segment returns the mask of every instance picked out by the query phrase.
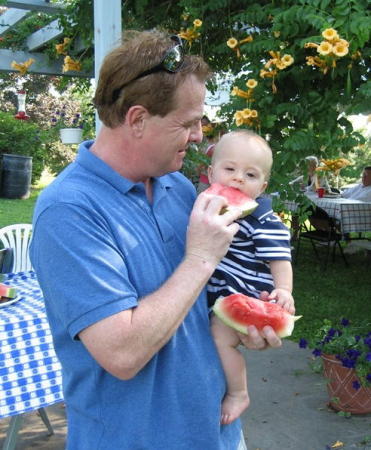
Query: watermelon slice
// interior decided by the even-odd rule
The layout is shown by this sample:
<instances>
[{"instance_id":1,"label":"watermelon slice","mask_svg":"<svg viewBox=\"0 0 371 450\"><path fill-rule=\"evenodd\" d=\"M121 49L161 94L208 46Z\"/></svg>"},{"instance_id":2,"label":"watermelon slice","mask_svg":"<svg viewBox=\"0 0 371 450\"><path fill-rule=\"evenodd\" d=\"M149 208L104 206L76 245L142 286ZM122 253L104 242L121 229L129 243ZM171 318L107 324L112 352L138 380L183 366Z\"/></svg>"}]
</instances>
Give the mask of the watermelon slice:
<instances>
[{"instance_id":1,"label":"watermelon slice","mask_svg":"<svg viewBox=\"0 0 371 450\"><path fill-rule=\"evenodd\" d=\"M227 325L244 334L248 334L247 325L254 325L258 330L262 330L264 326L268 325L272 327L276 333L281 338L286 337L291 335L294 328L294 322L303 316L294 316L290 314L279 305L272 303L260 300L241 294L233 294L226 297L219 297L216 301L213 307L214 313Z\"/></svg>"},{"instance_id":2,"label":"watermelon slice","mask_svg":"<svg viewBox=\"0 0 371 450\"><path fill-rule=\"evenodd\" d=\"M237 188L225 186L221 184L217 183L213 183L209 188L204 191L205 193L210 194L222 196L226 199L228 203L228 207L222 209L221 214L222 214L228 210L237 209L242 212L241 218L251 213L255 210L258 205L258 203L242 192Z\"/></svg>"},{"instance_id":3,"label":"watermelon slice","mask_svg":"<svg viewBox=\"0 0 371 450\"><path fill-rule=\"evenodd\" d=\"M15 298L17 294L17 289L4 284L0 283L0 297Z\"/></svg>"}]
</instances>

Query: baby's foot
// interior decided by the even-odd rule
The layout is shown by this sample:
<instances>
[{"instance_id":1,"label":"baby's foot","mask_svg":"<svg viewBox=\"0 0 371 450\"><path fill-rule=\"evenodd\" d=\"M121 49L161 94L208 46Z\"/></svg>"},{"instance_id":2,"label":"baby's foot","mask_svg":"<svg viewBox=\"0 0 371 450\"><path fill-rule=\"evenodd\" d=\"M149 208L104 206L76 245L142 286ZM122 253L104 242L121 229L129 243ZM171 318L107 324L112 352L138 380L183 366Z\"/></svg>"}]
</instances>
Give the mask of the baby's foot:
<instances>
[{"instance_id":1,"label":"baby's foot","mask_svg":"<svg viewBox=\"0 0 371 450\"><path fill-rule=\"evenodd\" d=\"M250 400L247 391L232 393L227 393L224 398L222 404L221 424L226 425L231 423L241 415L242 413L249 405Z\"/></svg>"}]
</instances>

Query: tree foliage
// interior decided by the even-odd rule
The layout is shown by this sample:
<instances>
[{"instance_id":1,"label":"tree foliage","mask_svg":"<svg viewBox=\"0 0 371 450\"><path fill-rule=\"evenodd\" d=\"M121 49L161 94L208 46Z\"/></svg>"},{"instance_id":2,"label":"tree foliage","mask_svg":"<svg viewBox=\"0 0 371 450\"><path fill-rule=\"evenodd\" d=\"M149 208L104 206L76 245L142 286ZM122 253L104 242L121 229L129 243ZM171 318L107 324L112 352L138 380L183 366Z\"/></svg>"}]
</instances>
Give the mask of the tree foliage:
<instances>
[{"instance_id":1,"label":"tree foliage","mask_svg":"<svg viewBox=\"0 0 371 450\"><path fill-rule=\"evenodd\" d=\"M230 80L232 86L247 92L246 81L253 78L257 83L248 99L234 95L221 108L220 119L226 121L231 129L237 128L235 112L254 108L258 117L245 123L243 127L251 127L263 136L268 137L274 152L274 166L270 187L271 191L287 189L288 179L293 178L296 172L304 171L304 156L312 155L324 158L344 157L357 147L357 154L361 154L364 147L364 138L354 130L346 116L359 113L370 114L371 86L369 79L370 57L369 35L371 28L370 12L367 0L232 0L180 0L176 2L169 0L126 0L123 4L122 13L123 29L145 29L160 27L172 33L185 33L192 28L194 19L200 19L203 25L197 29L199 36L187 42L189 52L202 54L214 71ZM93 0L64 0L69 14L60 17L67 37L74 39L80 36L88 49L80 58L86 66L92 64L93 20ZM347 52L342 56L321 55L313 44L324 42L323 31L334 28L339 37L348 43ZM279 68L271 60L279 60L285 55L293 60L288 66ZM218 85L216 77L208 86L211 91L217 90ZM233 37L239 45L232 48L226 44ZM262 71L271 72L262 77ZM271 76L275 68L276 74Z\"/></svg>"},{"instance_id":2,"label":"tree foliage","mask_svg":"<svg viewBox=\"0 0 371 450\"><path fill-rule=\"evenodd\" d=\"M367 0L302 0L298 1L208 0L201 2L194 0L182 0L178 2L152 2L148 0L125 1L124 23L127 28L134 24L145 28L160 25L172 32L184 30L191 26L194 19L201 19L200 37L189 43L190 52L201 53L216 72L225 74L233 80L232 85L247 92L246 81L250 78L258 82L251 99L235 96L221 108L221 117L229 123L230 128L237 128L234 118L236 111L251 107L258 112L258 120L247 125L268 138L275 153L271 190L281 190L296 169L302 170L304 156L315 155L321 158L331 158L344 156L365 141L353 128L346 116L355 113L369 113L371 88L368 78L370 54L369 39L371 21ZM349 43L348 53L342 57L334 58L322 57L328 64L327 70L308 64L308 57L320 56L313 47L305 47L306 43L321 43L324 39L321 32L330 28L335 29L341 38ZM272 56L270 52L291 55L294 63L284 69L278 70L274 78L259 76ZM250 36L249 40L238 45L238 51L227 46L227 41L232 38L240 42ZM165 9L167 15L160 17Z\"/></svg>"}]
</instances>

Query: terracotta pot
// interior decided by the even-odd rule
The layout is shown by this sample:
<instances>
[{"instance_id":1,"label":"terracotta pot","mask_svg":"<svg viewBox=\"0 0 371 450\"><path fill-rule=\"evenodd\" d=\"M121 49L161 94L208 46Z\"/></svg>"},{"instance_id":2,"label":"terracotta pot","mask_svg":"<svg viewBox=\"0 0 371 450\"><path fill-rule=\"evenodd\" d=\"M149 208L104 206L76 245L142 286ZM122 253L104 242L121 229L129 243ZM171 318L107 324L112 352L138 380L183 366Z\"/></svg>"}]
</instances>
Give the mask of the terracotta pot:
<instances>
[{"instance_id":1,"label":"terracotta pot","mask_svg":"<svg viewBox=\"0 0 371 450\"><path fill-rule=\"evenodd\" d=\"M371 412L371 388L361 386L358 390L353 387L352 383L359 380L354 369L343 367L341 362L333 355L322 355L323 365L323 371L324 375L327 379L327 388L330 399L329 403L332 408L339 411L349 412L353 414L365 414Z\"/></svg>"}]
</instances>

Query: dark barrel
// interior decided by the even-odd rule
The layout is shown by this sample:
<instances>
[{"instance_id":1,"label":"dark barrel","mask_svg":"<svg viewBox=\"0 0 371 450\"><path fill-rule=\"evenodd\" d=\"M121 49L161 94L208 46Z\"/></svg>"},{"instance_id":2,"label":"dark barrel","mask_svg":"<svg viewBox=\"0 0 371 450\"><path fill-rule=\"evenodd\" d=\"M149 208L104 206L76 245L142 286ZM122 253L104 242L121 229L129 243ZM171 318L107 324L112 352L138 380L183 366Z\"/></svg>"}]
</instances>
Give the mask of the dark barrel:
<instances>
[{"instance_id":1,"label":"dark barrel","mask_svg":"<svg viewBox=\"0 0 371 450\"><path fill-rule=\"evenodd\" d=\"M3 154L2 157L1 186L0 193L1 197L13 199L23 199L28 198L30 194L30 190L32 171L32 157L19 155Z\"/></svg>"}]
</instances>

